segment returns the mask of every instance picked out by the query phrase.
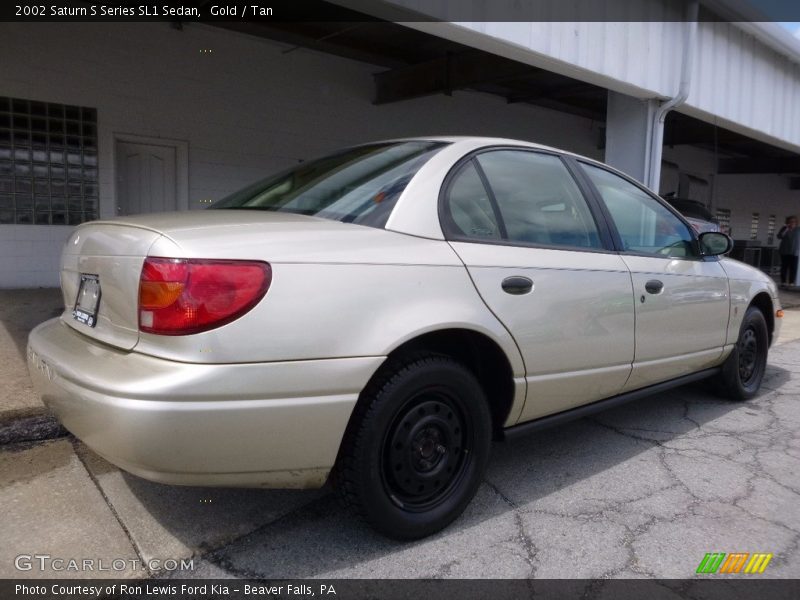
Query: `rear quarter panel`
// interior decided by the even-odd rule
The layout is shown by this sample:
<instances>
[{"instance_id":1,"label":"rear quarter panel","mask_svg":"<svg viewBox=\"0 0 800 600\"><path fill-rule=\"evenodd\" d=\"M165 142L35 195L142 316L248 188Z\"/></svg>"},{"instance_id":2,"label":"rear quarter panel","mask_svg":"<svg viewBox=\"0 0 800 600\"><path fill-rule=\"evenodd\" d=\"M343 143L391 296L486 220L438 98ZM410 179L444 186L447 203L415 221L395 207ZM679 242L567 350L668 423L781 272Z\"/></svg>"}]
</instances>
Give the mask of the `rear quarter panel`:
<instances>
[{"instance_id":1,"label":"rear quarter panel","mask_svg":"<svg viewBox=\"0 0 800 600\"><path fill-rule=\"evenodd\" d=\"M427 332L447 328L466 328L488 335L506 352L515 376L523 376L524 368L513 338L480 299L464 266L447 243L358 226L356 236L332 236L326 241L318 236L302 241L295 232L284 237L277 232L267 241L257 229L243 228L234 238L211 243L201 233L173 234L172 239L162 238L151 249L149 255L267 260L273 267L273 280L267 295L252 311L232 323L204 333L187 336L159 336L141 333L136 351L177 361L204 363L261 362L386 355L406 341Z\"/></svg>"}]
</instances>

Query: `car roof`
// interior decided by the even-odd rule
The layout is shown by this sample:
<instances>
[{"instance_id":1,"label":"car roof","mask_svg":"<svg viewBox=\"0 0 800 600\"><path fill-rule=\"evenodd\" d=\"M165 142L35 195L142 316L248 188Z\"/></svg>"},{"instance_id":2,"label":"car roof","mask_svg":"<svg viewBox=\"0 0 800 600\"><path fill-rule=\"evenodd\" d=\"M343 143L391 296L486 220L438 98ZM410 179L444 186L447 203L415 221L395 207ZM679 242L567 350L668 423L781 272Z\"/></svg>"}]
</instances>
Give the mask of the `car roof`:
<instances>
[{"instance_id":1,"label":"car roof","mask_svg":"<svg viewBox=\"0 0 800 600\"><path fill-rule=\"evenodd\" d=\"M586 157L558 148L523 140L508 138L476 136L421 136L415 137L397 138L367 142L368 144L388 142L426 141L439 142L444 142L452 144L462 143L472 145L478 144L487 146L504 145L510 145L527 147L576 156L597 162L593 159Z\"/></svg>"},{"instance_id":2,"label":"car roof","mask_svg":"<svg viewBox=\"0 0 800 600\"><path fill-rule=\"evenodd\" d=\"M423 141L444 142L455 145L474 146L515 146L547 151L570 156L614 172L628 179L632 179L628 174L598 159L559 148L518 139L483 136L457 136L424 136L390 139L367 142L365 144L388 142Z\"/></svg>"}]
</instances>

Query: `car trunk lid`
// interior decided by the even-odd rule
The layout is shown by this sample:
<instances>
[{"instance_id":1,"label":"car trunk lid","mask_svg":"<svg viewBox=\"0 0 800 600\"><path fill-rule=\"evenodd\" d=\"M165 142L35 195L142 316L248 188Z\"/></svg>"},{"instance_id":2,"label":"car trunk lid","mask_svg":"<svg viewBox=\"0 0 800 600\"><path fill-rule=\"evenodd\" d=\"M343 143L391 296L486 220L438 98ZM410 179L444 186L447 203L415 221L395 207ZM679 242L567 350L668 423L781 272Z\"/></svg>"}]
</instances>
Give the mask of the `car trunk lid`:
<instances>
[{"instance_id":1,"label":"car trunk lid","mask_svg":"<svg viewBox=\"0 0 800 600\"><path fill-rule=\"evenodd\" d=\"M139 280L143 262L152 244L163 235L152 228L131 223L96 222L82 225L68 239L61 257L61 285L65 308L61 318L67 325L92 338L122 349L132 349L137 343L139 338L137 309ZM84 299L80 307L76 305L82 282L96 280L99 289L96 304L92 299L94 292L91 283L84 283ZM87 313L95 303L97 313L87 319Z\"/></svg>"}]
</instances>

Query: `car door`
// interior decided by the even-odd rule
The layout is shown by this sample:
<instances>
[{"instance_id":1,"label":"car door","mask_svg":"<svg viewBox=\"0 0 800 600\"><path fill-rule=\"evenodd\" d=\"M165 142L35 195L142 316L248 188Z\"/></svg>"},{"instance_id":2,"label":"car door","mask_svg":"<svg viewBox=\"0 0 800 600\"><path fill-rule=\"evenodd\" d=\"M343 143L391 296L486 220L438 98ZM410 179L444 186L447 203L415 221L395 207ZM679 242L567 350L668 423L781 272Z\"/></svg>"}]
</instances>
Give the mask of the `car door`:
<instances>
[{"instance_id":1,"label":"car door","mask_svg":"<svg viewBox=\"0 0 800 600\"><path fill-rule=\"evenodd\" d=\"M563 159L556 154L517 148L495 148L482 151L466 158L450 173L443 189L440 215L445 236L464 263L482 299L513 336L520 349L526 368L527 398L519 420L526 420L557 412L619 393L628 379L634 354L634 313L630 274L622 258L611 249L611 237L596 206L587 200Z\"/></svg>"},{"instance_id":2,"label":"car door","mask_svg":"<svg viewBox=\"0 0 800 600\"><path fill-rule=\"evenodd\" d=\"M597 165L581 162L581 168L593 184L607 209L614 236L621 250L621 256L631 272L636 310L636 348L632 374L624 390L636 389L714 366L721 356L725 342L730 308L730 300L727 276L716 258L706 259L700 255L698 245L690 227L667 206L639 185Z\"/></svg>"}]
</instances>

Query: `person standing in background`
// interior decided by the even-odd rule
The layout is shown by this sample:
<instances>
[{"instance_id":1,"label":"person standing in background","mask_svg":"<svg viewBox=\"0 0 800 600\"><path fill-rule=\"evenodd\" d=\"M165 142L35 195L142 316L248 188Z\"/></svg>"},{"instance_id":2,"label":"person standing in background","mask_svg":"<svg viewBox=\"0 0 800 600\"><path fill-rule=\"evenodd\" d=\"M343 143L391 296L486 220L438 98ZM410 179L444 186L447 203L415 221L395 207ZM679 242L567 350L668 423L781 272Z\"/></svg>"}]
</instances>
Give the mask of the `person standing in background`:
<instances>
[{"instance_id":1,"label":"person standing in background","mask_svg":"<svg viewBox=\"0 0 800 600\"><path fill-rule=\"evenodd\" d=\"M780 230L777 235L780 240L779 251L781 258L781 287L785 288L789 285L795 285L796 283L798 268L798 260L800 260L800 236L797 228L798 220L796 216L790 216L786 218L784 226Z\"/></svg>"}]
</instances>

